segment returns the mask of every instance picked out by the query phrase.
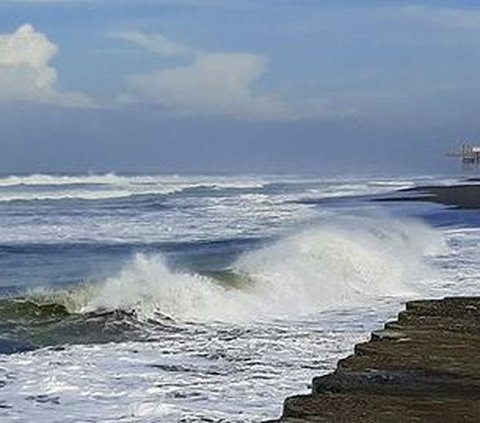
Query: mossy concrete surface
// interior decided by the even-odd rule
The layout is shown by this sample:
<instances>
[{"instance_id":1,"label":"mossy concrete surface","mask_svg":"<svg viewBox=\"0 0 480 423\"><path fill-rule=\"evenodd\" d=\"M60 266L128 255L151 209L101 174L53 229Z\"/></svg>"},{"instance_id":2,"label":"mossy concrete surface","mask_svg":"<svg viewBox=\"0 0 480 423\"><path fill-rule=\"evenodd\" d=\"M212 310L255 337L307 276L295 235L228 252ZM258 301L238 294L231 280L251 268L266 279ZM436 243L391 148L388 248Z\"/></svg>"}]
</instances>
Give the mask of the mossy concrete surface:
<instances>
[{"instance_id":1,"label":"mossy concrete surface","mask_svg":"<svg viewBox=\"0 0 480 423\"><path fill-rule=\"evenodd\" d=\"M278 422L288 423L321 422L473 422L480 422L480 297L459 297L440 300L422 300L407 303L406 310L400 313L397 321L386 323L385 328L373 333L369 342L356 345L354 354L339 361L336 372L313 379L311 394L291 397L285 401L283 415Z\"/></svg>"}]
</instances>

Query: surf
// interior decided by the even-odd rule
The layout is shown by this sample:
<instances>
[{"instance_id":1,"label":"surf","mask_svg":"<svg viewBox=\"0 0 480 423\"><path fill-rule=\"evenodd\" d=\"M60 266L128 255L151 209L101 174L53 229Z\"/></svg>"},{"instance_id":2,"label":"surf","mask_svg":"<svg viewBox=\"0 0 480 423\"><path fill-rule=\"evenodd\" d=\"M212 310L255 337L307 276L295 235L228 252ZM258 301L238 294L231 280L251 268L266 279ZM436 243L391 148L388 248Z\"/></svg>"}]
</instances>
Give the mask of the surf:
<instances>
[{"instance_id":1,"label":"surf","mask_svg":"<svg viewBox=\"0 0 480 423\"><path fill-rule=\"evenodd\" d=\"M68 290L37 290L28 294L27 299L29 304L59 306L60 314L79 315L119 310L134 314L136 319L145 321L160 316L180 322L230 322L243 323L266 319L290 317L334 308L341 309L369 303L378 299L399 296L411 296L422 292L423 281L441 277L438 270L429 261L429 257L445 254L447 247L445 241L439 232L419 221L372 217L346 217L329 220L243 253L223 271L207 272L187 271L169 267L162 254L137 254L112 276L100 281L88 281Z\"/></svg>"}]
</instances>

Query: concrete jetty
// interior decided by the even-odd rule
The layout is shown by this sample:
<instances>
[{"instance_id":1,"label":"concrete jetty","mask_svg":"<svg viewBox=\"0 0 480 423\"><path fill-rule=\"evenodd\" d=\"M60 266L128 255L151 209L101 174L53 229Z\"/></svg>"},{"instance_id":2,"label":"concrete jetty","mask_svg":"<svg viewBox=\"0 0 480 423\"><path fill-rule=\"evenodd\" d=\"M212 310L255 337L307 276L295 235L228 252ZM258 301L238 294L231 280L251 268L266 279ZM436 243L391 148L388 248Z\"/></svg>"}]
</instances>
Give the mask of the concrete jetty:
<instances>
[{"instance_id":1,"label":"concrete jetty","mask_svg":"<svg viewBox=\"0 0 480 423\"><path fill-rule=\"evenodd\" d=\"M370 341L355 346L354 354L339 361L336 372L313 378L311 394L290 397L285 401L282 417L275 422L290 423L321 422L422 422L433 423L480 422L480 297L458 297L439 300L425 300L408 302L396 321L386 323L384 329L372 333Z\"/></svg>"}]
</instances>

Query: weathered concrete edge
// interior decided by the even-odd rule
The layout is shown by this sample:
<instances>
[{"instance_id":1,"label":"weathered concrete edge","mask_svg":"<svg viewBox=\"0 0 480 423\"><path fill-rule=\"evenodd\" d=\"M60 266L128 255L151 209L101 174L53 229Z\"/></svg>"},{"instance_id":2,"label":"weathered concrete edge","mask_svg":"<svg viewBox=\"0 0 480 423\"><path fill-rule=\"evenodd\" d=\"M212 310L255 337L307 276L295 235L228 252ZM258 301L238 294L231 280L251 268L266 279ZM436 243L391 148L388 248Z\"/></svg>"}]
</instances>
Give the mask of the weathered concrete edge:
<instances>
[{"instance_id":1,"label":"weathered concrete edge","mask_svg":"<svg viewBox=\"0 0 480 423\"><path fill-rule=\"evenodd\" d=\"M373 332L370 341L356 346L354 354L339 361L336 372L314 378L311 394L290 397L285 400L282 418L269 422L309 422L348 421L353 418L357 421L382 421L382 415L390 421L443 421L447 418L466 422L480 421L480 324L480 297L451 297L440 300L420 300L408 302L396 321L386 323L383 330Z\"/></svg>"}]
</instances>

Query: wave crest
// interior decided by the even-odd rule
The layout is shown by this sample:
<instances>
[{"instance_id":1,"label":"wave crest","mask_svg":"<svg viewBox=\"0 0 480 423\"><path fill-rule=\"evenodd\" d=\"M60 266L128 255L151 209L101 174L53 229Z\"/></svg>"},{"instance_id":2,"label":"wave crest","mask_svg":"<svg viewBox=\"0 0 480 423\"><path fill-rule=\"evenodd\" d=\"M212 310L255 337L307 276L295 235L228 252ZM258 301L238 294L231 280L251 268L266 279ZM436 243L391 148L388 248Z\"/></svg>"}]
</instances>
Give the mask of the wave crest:
<instances>
[{"instance_id":1,"label":"wave crest","mask_svg":"<svg viewBox=\"0 0 480 423\"><path fill-rule=\"evenodd\" d=\"M103 281L83 284L70 290L37 291L22 300L26 309L22 319L41 316L61 318L63 314L82 315L118 311L130 313L140 321L172 319L182 321L221 321L240 322L297 315L328 309L343 309L393 296L411 296L422 293L423 283L441 277L438 270L429 264L428 256L446 253L446 244L440 233L420 222L367 218L344 218L303 231L241 255L228 271L203 274L174 271L167 266L162 256L138 254L115 275ZM11 305L3 304L2 311L11 313Z\"/></svg>"},{"instance_id":2,"label":"wave crest","mask_svg":"<svg viewBox=\"0 0 480 423\"><path fill-rule=\"evenodd\" d=\"M439 277L438 271L428 264L427 256L445 253L446 245L440 234L420 222L365 218L350 218L322 225L285 238L257 250L243 254L233 265L230 278L171 271L160 256L147 256L139 254L116 275L96 285L77 305L77 311L88 312L100 309L117 309L134 310L140 315L148 316L156 312L181 320L200 320L239 321L307 313L323 309L349 307L384 297L410 295L422 290L422 281Z\"/></svg>"}]
</instances>

